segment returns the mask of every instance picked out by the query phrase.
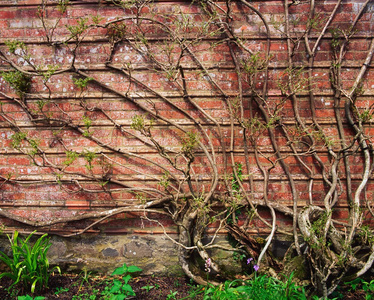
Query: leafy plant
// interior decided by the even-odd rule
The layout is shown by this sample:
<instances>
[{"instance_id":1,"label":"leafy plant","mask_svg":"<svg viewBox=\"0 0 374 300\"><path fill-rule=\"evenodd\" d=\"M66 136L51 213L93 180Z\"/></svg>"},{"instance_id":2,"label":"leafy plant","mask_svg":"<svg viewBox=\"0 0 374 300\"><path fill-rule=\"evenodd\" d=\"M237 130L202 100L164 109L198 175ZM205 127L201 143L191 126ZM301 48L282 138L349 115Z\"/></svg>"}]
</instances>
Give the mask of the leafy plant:
<instances>
[{"instance_id":1,"label":"leafy plant","mask_svg":"<svg viewBox=\"0 0 374 300\"><path fill-rule=\"evenodd\" d=\"M48 281L51 273L55 270L61 272L59 267L57 266L50 270L47 256L47 252L51 245L50 240L47 236L47 234L42 235L35 243L32 247L30 240L35 231L32 233L25 239L20 238L18 231L14 231L13 237L8 236L11 245L12 257L10 257L5 253L0 251L0 260L4 262L10 270L1 274L0 273L0 278L4 277L8 277L13 281L8 290L9 293L18 283L22 284L23 288L28 289L33 293L37 290L40 290L48 286Z\"/></svg>"},{"instance_id":2,"label":"leafy plant","mask_svg":"<svg viewBox=\"0 0 374 300\"><path fill-rule=\"evenodd\" d=\"M57 287L55 293L55 295L58 295L65 292L69 291L69 288Z\"/></svg>"},{"instance_id":3,"label":"leafy plant","mask_svg":"<svg viewBox=\"0 0 374 300\"><path fill-rule=\"evenodd\" d=\"M2 234L5 228L5 225L2 223L0 223L0 234Z\"/></svg>"},{"instance_id":4,"label":"leafy plant","mask_svg":"<svg viewBox=\"0 0 374 300\"><path fill-rule=\"evenodd\" d=\"M91 293L84 293L76 295L73 296L72 300L94 300L99 299L99 290L97 289L93 289L92 288Z\"/></svg>"},{"instance_id":5,"label":"leafy plant","mask_svg":"<svg viewBox=\"0 0 374 300\"><path fill-rule=\"evenodd\" d=\"M57 70L58 70L60 66L58 65L47 65L47 70L43 71L41 71L41 74L43 77L44 82L47 82L50 78L50 77L54 75Z\"/></svg>"},{"instance_id":6,"label":"leafy plant","mask_svg":"<svg viewBox=\"0 0 374 300\"><path fill-rule=\"evenodd\" d=\"M147 285L140 288L143 289L147 291L148 292L155 287L151 285Z\"/></svg>"},{"instance_id":7,"label":"leafy plant","mask_svg":"<svg viewBox=\"0 0 374 300\"><path fill-rule=\"evenodd\" d=\"M93 168L93 164L92 164L94 159L96 158L96 153L88 150L86 150L86 151L82 153L84 157L87 162L88 163L84 166L88 169L86 170L92 170Z\"/></svg>"},{"instance_id":8,"label":"leafy plant","mask_svg":"<svg viewBox=\"0 0 374 300\"><path fill-rule=\"evenodd\" d=\"M0 75L7 82L8 82L11 87L15 90L18 95L23 95L23 94L28 92L30 88L31 84L31 77L19 71L10 71L8 72L1 72Z\"/></svg>"},{"instance_id":9,"label":"leafy plant","mask_svg":"<svg viewBox=\"0 0 374 300\"><path fill-rule=\"evenodd\" d=\"M34 298L32 296L26 295L24 296L19 296L18 295L17 300L44 300L45 298L46 297L40 296L38 296Z\"/></svg>"},{"instance_id":10,"label":"leafy plant","mask_svg":"<svg viewBox=\"0 0 374 300\"><path fill-rule=\"evenodd\" d=\"M194 157L195 148L197 147L199 141L199 137L196 133L192 132L186 132L186 133L185 137L182 140L182 147L181 151L186 157L190 159Z\"/></svg>"},{"instance_id":11,"label":"leafy plant","mask_svg":"<svg viewBox=\"0 0 374 300\"><path fill-rule=\"evenodd\" d=\"M66 27L71 34L71 37L76 39L77 41L81 35L89 28L88 22L88 18L81 18L77 20L77 25L67 25Z\"/></svg>"},{"instance_id":12,"label":"leafy plant","mask_svg":"<svg viewBox=\"0 0 374 300\"><path fill-rule=\"evenodd\" d=\"M234 300L238 299L265 300L281 299L288 300L294 299L296 300L307 299L303 288L298 286L292 282L293 275L291 274L285 282L272 277L269 277L265 275L259 276L255 276L253 279L244 281L242 280L227 281L218 286L216 286L209 284L206 286L200 286L199 288L192 290L187 298L193 299L198 295L204 293L204 300Z\"/></svg>"},{"instance_id":13,"label":"leafy plant","mask_svg":"<svg viewBox=\"0 0 374 300\"><path fill-rule=\"evenodd\" d=\"M76 295L73 296L72 300L94 300L99 299L99 290L97 289L93 289L92 288L91 293L84 293Z\"/></svg>"},{"instance_id":14,"label":"leafy plant","mask_svg":"<svg viewBox=\"0 0 374 300\"><path fill-rule=\"evenodd\" d=\"M232 190L235 191L239 191L240 189L240 187L239 182L240 182L244 179L242 178L243 172L243 167L241 163L235 163L236 173L234 171L232 174Z\"/></svg>"},{"instance_id":15,"label":"leafy plant","mask_svg":"<svg viewBox=\"0 0 374 300\"><path fill-rule=\"evenodd\" d=\"M62 14L66 12L68 4L69 4L69 0L59 0L58 5L58 9Z\"/></svg>"},{"instance_id":16,"label":"leafy plant","mask_svg":"<svg viewBox=\"0 0 374 300\"><path fill-rule=\"evenodd\" d=\"M374 298L374 279L369 282L363 282L363 286L362 288L366 293L365 299L368 300L373 300Z\"/></svg>"},{"instance_id":17,"label":"leafy plant","mask_svg":"<svg viewBox=\"0 0 374 300\"><path fill-rule=\"evenodd\" d=\"M6 41L5 40L5 45L7 46L10 53L15 54L16 50L18 49L25 50L26 48L26 47L25 43L20 41L14 40Z\"/></svg>"},{"instance_id":18,"label":"leafy plant","mask_svg":"<svg viewBox=\"0 0 374 300\"><path fill-rule=\"evenodd\" d=\"M90 128L92 124L92 120L87 116L84 115L82 118L83 122L84 122L85 130L83 134L83 136L88 137L90 137L92 135L89 131Z\"/></svg>"},{"instance_id":19,"label":"leafy plant","mask_svg":"<svg viewBox=\"0 0 374 300\"><path fill-rule=\"evenodd\" d=\"M84 267L82 273L81 271L79 278L80 276L79 289L78 288L79 292L82 288L82 287L85 283L89 285L90 285L89 280L91 274L92 273L87 271L87 268Z\"/></svg>"},{"instance_id":20,"label":"leafy plant","mask_svg":"<svg viewBox=\"0 0 374 300\"><path fill-rule=\"evenodd\" d=\"M127 266L125 262L121 267L115 269L111 276L118 276L118 280L116 277L112 282L110 286L109 284L102 293L105 299L116 300L121 300L125 299L130 296L135 296L135 293L129 283L132 277L132 274L143 271L139 267L135 266Z\"/></svg>"},{"instance_id":21,"label":"leafy plant","mask_svg":"<svg viewBox=\"0 0 374 300\"><path fill-rule=\"evenodd\" d=\"M168 294L166 299L168 300L172 299L176 299L176 296L178 292L176 291L172 292L174 291L170 291L170 293Z\"/></svg>"},{"instance_id":22,"label":"leafy plant","mask_svg":"<svg viewBox=\"0 0 374 300\"><path fill-rule=\"evenodd\" d=\"M365 293L365 300L373 300L374 298L374 279L369 282L368 282L361 278L357 278L353 280L344 284L347 284L349 286L351 291L357 291L360 287Z\"/></svg>"},{"instance_id":23,"label":"leafy plant","mask_svg":"<svg viewBox=\"0 0 374 300\"><path fill-rule=\"evenodd\" d=\"M113 44L120 41L124 39L126 35L126 25L124 24L118 24L114 23L116 24L112 24L108 27L107 36L108 36L111 43L112 44Z\"/></svg>"},{"instance_id":24,"label":"leafy plant","mask_svg":"<svg viewBox=\"0 0 374 300\"><path fill-rule=\"evenodd\" d=\"M85 78L73 78L73 82L79 89L84 90L88 85L89 81L93 80L93 78L89 77Z\"/></svg>"},{"instance_id":25,"label":"leafy plant","mask_svg":"<svg viewBox=\"0 0 374 300\"><path fill-rule=\"evenodd\" d=\"M67 166L68 166L72 164L79 156L79 155L80 154L75 151L67 151L65 152L66 154L66 160L62 163Z\"/></svg>"}]
</instances>

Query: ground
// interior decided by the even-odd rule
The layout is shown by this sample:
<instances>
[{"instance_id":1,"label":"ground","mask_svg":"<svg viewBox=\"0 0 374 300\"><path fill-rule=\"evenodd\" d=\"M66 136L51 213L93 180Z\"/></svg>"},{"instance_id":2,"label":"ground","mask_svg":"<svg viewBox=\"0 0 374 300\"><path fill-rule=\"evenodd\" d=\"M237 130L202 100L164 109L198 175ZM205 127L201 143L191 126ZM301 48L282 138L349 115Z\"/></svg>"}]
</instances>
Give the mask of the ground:
<instances>
[{"instance_id":1,"label":"ground","mask_svg":"<svg viewBox=\"0 0 374 300\"><path fill-rule=\"evenodd\" d=\"M75 297L76 300L99 299L99 297L95 298L93 295L99 295L105 288L107 280L111 280L109 276L92 276L86 277L81 274L79 275L55 275L50 277L49 284L49 288L37 294L38 295L44 296L48 299L71 300ZM169 295L176 292L175 297L169 299L179 299L187 296L193 286L187 278L183 277L168 277L146 276L134 277L130 282L137 296L130 299L149 299L147 300L167 299ZM8 295L5 289L11 282L7 279L4 278L0 280L0 300L10 299L8 300L15 299ZM22 294L27 294L27 292L23 292Z\"/></svg>"},{"instance_id":2,"label":"ground","mask_svg":"<svg viewBox=\"0 0 374 300\"><path fill-rule=\"evenodd\" d=\"M77 275L57 275L51 276L49 283L49 288L37 294L45 297L49 300L57 299L62 300L94 300L99 299L100 294L104 289L111 277L107 276L86 276L79 274ZM128 299L145 299L149 300L166 299L180 299L188 296L194 288L196 291L196 286L190 282L190 280L184 277L168 277L148 276L134 277L130 282L137 296ZM365 293L361 290L353 292L346 289L342 289L340 299L349 300L361 300L365 299ZM8 300L17 299L9 296L5 289L11 282L4 278L0 280L0 300ZM202 299L202 297L195 297L189 299ZM26 292L20 294L27 294ZM174 294L175 297L170 296Z\"/></svg>"}]
</instances>

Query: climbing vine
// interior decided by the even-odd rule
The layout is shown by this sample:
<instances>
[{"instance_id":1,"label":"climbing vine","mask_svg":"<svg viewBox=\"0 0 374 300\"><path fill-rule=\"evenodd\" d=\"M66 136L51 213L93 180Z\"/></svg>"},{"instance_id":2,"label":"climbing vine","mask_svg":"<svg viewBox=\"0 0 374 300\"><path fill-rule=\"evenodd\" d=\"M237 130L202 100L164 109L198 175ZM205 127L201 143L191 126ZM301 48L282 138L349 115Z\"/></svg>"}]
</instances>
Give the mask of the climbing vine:
<instances>
[{"instance_id":1,"label":"climbing vine","mask_svg":"<svg viewBox=\"0 0 374 300\"><path fill-rule=\"evenodd\" d=\"M16 173L1 174L0 186L53 185L71 196L82 193L114 205L114 209L90 209L83 213L37 220L21 218L10 209L0 208L3 217L47 231L54 224L89 219L93 222L71 235L81 234L114 216L126 212L136 212L142 218L164 227L154 214L165 215L178 227L178 239L169 238L177 245L180 264L186 274L200 284L206 283L205 277L194 266L196 256L210 263L210 281L214 284L223 278L223 271L212 250L217 248L233 253L238 257L255 259L257 268L279 271L283 266L269 254L270 245L278 233L294 239L290 251L305 258L311 274L311 292L326 297L333 292L341 280L361 276L371 268L374 257L373 232L369 225L362 227L364 216L373 216L373 194L369 192L374 164L371 131L373 108L366 91L374 50L374 34L364 40L368 47L363 58L355 60L353 66L346 65L346 57L356 51L350 45L360 39L358 26L367 12L369 1L361 2L350 23L341 24L337 19L345 4L338 0L327 13L313 1L278 1L279 14L270 17L252 2L196 0L183 9L170 6L172 13L158 13L161 5L147 1L102 0L95 14L77 18L66 24L70 11L77 8L66 0L54 1L42 0L38 10L46 56L35 55L32 42L8 40L0 44L1 75L3 82L0 91L2 102L0 113L2 127L13 131L10 145L13 152L27 156L42 175L31 178ZM215 243L216 237L225 228L234 242L226 247ZM255 224L261 224L266 239L253 237ZM105 18L100 11L117 9L116 17ZM340 218L335 211L346 211L347 221ZM209 228L215 229L208 242L205 238ZM281 226L283 220L292 221L290 226ZM299 6L305 8L306 14L300 13Z\"/></svg>"}]
</instances>

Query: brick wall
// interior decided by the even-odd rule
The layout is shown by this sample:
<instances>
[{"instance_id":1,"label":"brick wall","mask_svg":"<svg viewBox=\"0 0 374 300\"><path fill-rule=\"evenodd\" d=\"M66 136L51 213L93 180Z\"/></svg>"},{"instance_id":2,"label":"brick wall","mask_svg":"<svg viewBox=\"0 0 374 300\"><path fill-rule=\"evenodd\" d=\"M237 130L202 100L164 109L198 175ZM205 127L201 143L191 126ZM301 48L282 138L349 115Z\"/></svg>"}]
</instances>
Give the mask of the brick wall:
<instances>
[{"instance_id":1,"label":"brick wall","mask_svg":"<svg viewBox=\"0 0 374 300\"><path fill-rule=\"evenodd\" d=\"M66 12L61 14L55 2L48 2L44 11L44 24L39 16L41 0L7 1L0 2L0 48L4 55L0 60L0 71L9 72L12 65L32 73L50 70L58 66L52 77L32 76L30 90L21 97L4 79L0 79L1 114L0 119L0 212L6 229L20 228L29 229L44 222L42 230L63 234L73 233L89 225L91 216L102 217L111 209L129 209L90 228L86 232L122 233L150 231L164 233L155 222L139 218L140 212L131 212L133 205L168 195L159 184L166 171L180 180L184 177L159 153L149 137L142 135L131 127L135 116L142 115L146 121L158 116L151 130L153 138L185 169L183 158L174 155L181 149L185 135L182 130L199 132L202 144L209 146L209 138L215 150L214 163L221 178L215 192L225 192L224 178L232 179L232 161L243 165L243 184L255 203L263 201L265 192L270 202L292 208L294 199L289 181L276 153L266 128L252 124L243 138L243 128L235 117L241 112L235 110L235 102L242 96L243 118L248 124L257 117L263 127L265 122L253 98L267 84L265 109L277 118L272 130L282 158L292 175L297 193L297 206L301 208L312 203L321 206L328 189L323 180L324 173L312 153L316 153L328 172L334 161L326 146L330 141L334 151L341 147L334 105L336 92L331 85L332 33L339 35L338 42L344 43L343 34L349 30L365 1L343 1L316 49L312 70L308 75L308 55L303 36L308 25L309 1L289 5L293 74L289 77L288 43L284 32L284 1L250 1L253 6L269 24L270 36L266 34L264 23L254 10L235 2L231 4L232 17L229 21L231 30L247 50L233 49L240 64L250 57L249 52L263 59L269 49L268 74L260 68L252 79L243 72L240 85L227 41L223 33L216 33L218 26L199 6L188 1L158 1L140 8L140 15L162 21L182 39L187 40L193 56L179 45L171 42L172 38L163 27L143 20L141 36L131 17L135 17L136 10L117 6L105 1L71 1ZM346 92L350 90L368 55L374 36L373 4L369 3L360 18L346 48L341 68L341 86ZM303 86L296 92L299 115L311 134L315 134L316 144L312 152L304 153L303 143L304 135L299 138L291 96L279 88L286 86L289 78ZM211 186L213 167L200 147L196 147L192 174L195 190L208 191ZM372 110L374 87L373 61L370 60L362 81L363 89L355 104L360 112ZM317 1L315 23L307 34L312 48L337 1ZM333 213L344 222L347 218L346 174L342 157L339 168L338 202ZM113 55L107 28L93 26L98 15L97 23L102 25L122 17L129 36L114 45ZM349 156L353 190L360 184L364 167L362 153L355 144ZM251 137L256 141L259 162L269 173L269 187L264 191L263 174L256 162L254 146L249 141ZM343 99L338 105L347 142L355 134L345 119ZM366 140L371 144L373 133L371 115L363 125ZM174 231L171 218L157 213L149 215ZM82 20L91 26L75 39L71 33ZM371 177L360 200L373 199L373 182ZM186 53L181 59L185 81L173 68L182 50ZM73 82L76 78L93 77L86 88L81 89ZM278 214L279 227L286 229L291 226L291 218ZM25 43L12 53L6 44L13 39ZM309 74L313 79L313 102L306 87ZM318 138L312 119L314 113L324 137ZM257 220L251 230L265 232L270 230ZM189 191L186 183L174 184L183 194ZM219 129L222 134L228 160L225 164ZM17 146L14 141L18 131L26 134ZM142 35L152 56L147 58L145 46L140 47ZM178 25L184 18L189 20L188 30ZM70 165L68 152L80 154ZM136 188L148 188L150 193L138 193ZM290 145L295 145L300 161L296 158ZM271 221L271 217L264 209L263 216ZM96 157L90 162L88 156L93 153ZM167 63L170 50L172 63ZM207 135L200 132L200 124ZM51 40L46 40L46 30ZM225 8L224 3L216 3Z\"/></svg>"}]
</instances>

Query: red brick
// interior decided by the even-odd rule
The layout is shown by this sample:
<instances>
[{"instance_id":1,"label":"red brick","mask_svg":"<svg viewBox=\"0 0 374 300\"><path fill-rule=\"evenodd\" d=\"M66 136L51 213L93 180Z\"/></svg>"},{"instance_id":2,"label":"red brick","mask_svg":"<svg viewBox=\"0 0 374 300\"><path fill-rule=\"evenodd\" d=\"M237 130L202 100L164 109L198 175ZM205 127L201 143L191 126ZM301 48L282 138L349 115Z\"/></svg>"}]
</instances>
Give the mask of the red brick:
<instances>
[{"instance_id":1,"label":"red brick","mask_svg":"<svg viewBox=\"0 0 374 300\"><path fill-rule=\"evenodd\" d=\"M16 16L17 11L15 10L7 10L4 9L0 10L0 19L14 19Z\"/></svg>"},{"instance_id":2,"label":"red brick","mask_svg":"<svg viewBox=\"0 0 374 300\"><path fill-rule=\"evenodd\" d=\"M3 30L4 29L8 27L8 21L4 20L0 20L0 26Z\"/></svg>"},{"instance_id":3,"label":"red brick","mask_svg":"<svg viewBox=\"0 0 374 300\"><path fill-rule=\"evenodd\" d=\"M89 201L81 200L67 200L65 203L66 207L70 209L75 209L79 208L80 209L88 209L90 204Z\"/></svg>"},{"instance_id":4,"label":"red brick","mask_svg":"<svg viewBox=\"0 0 374 300\"><path fill-rule=\"evenodd\" d=\"M36 8L24 8L22 9L18 9L16 12L16 14L15 18L21 19L34 18L38 18L38 9Z\"/></svg>"},{"instance_id":5,"label":"red brick","mask_svg":"<svg viewBox=\"0 0 374 300\"><path fill-rule=\"evenodd\" d=\"M115 201L105 193L66 193L54 182L51 189L32 185L32 187L4 185L1 190L15 195L13 200L5 200L0 205L37 205L40 197L65 202L65 208L58 211L46 206L46 217L41 209L28 212L13 211L17 214L30 218L47 218L71 216L77 210L107 208L134 202L134 195L122 192L114 194ZM164 73L153 69L153 65L126 43L120 43L112 61L119 66L123 63L132 62L134 69L131 74L157 91L174 94L169 99L204 124L209 120L195 109L188 99L182 99L183 90L174 82L167 81ZM200 96L192 99L217 121L228 122L221 128L227 148L230 144L230 119L227 103L205 76L200 66L188 54L182 59L189 92ZM320 44L315 57L316 70L313 75L317 121L331 122L324 126L326 135L338 141L336 130L332 130L335 116L329 74L331 47L327 34ZM233 67L227 43L216 45L214 39L198 42L191 47L220 87L230 94L230 104L238 96L237 75ZM86 68L88 73L119 91L126 92L129 87L128 79L120 73L113 74L109 71L89 70L93 67L103 69L109 52L109 45L105 41L105 29L93 29L86 36L94 42L83 42L77 56L77 67ZM155 153L155 149L146 147L138 140L118 130L101 112L87 112L94 125L90 130L94 136L111 145L136 152L173 172L171 165ZM40 21L35 17L35 8L28 7L16 11L13 7L0 11L1 39L16 39L40 38L42 33ZM53 112L53 116L68 119L59 109L65 110L73 124L83 124L84 109L79 106L80 97L71 81L70 74L52 77L49 82L58 107L50 103L44 109ZM96 106L104 108L110 117L124 125L123 129L135 132L128 127L134 115L145 115L137 105L111 94L103 88L90 84L87 94L87 105L92 108ZM51 133L46 124L32 124L23 109L2 97L3 104L2 109L28 130L30 137L42 140L40 146L48 152L52 152L51 161L62 165L65 160L64 148ZM235 3L230 3L234 13L234 28L246 27L245 33L254 38L246 42L249 49L264 56L267 47L263 24L258 16L251 10ZM27 157L15 154L5 128L1 141L2 149L10 151L5 159L0 156L0 174L14 173L12 177L47 174L53 176L53 170L33 166ZM272 40L271 46L272 58L268 85L272 97L265 108L272 112L280 101L279 82L288 58L287 42L282 38ZM77 24L78 18L99 13L106 19L135 13L114 7L87 5L87 7L72 5L55 33L66 38L68 34L65 25ZM344 58L344 64L362 63L366 57L370 40L360 38L361 34L370 37L372 29L367 13L357 27L361 32L351 40ZM68 66L69 51L64 51L65 47L50 47L42 43L36 45L31 43L28 47L37 64L44 65L59 63ZM144 166L144 159L117 157L114 159L131 168L113 165L113 175L154 175L161 176L164 171L157 167ZM191 18L197 27L208 18L198 14L201 9L194 5L171 6L167 3L156 6L160 20L171 22L180 8ZM64 127L59 133L55 127L56 136L62 139L68 148L81 152L89 146L97 152L102 150L97 143L83 137L81 133ZM174 119L183 124L191 121L176 109L156 97L136 101L163 116ZM162 145L180 149L182 133L175 129L155 126L151 132ZM269 199L292 206L292 196L288 182L271 182L269 187ZM260 163L267 168L271 166L265 157L276 160L268 134L266 128L256 140L261 150ZM282 21L283 5L274 1L250 2L269 18L269 13L278 21ZM302 18L294 29L297 33L305 27L309 4L292 4L289 8L290 14ZM355 17L350 3L341 8L332 26L342 28L349 26L348 20ZM193 165L196 176L209 176L213 169L205 157L197 156ZM242 129L235 128L234 151L235 161L244 164ZM308 173L289 152L282 152L289 170L295 175ZM297 95L300 116L310 124L311 116L309 98ZM313 203L321 204L327 189L321 182L313 181ZM349 90L359 70L351 67L349 71L343 68L341 77L345 87ZM304 42L295 45L293 58L296 65L307 61ZM308 186L305 181L297 181L297 190L300 194L300 206L309 202ZM280 115L285 122L294 121L292 102L288 99ZM249 142L249 153L250 172L261 178L262 174L256 164L253 153L253 145ZM218 131L209 125L203 125L217 150L222 146L218 136ZM80 158L66 170L89 175L85 165L86 161ZM218 150L216 162L220 175L232 173L231 166L224 166L222 155ZM159 59L165 59L163 42L150 42L150 47ZM334 7L334 3L316 3L322 17L329 16ZM351 158L351 170L354 176L361 175L363 166L361 159ZM302 158L318 176L321 170L312 155ZM254 198L263 199L263 181L256 179L254 189ZM130 185L160 188L155 179L147 181L136 180ZM290 151L286 146L286 140L281 131L276 130L276 143L285 151ZM161 38L165 36L165 31L146 25L147 34ZM374 74L369 70L366 75L365 90L368 95L372 89ZM371 98L357 99L357 105L360 110L370 107ZM60 15L52 6L48 8L48 18L53 24ZM256 87L260 93L265 81L263 72L256 75ZM247 76L243 76L243 87L245 95L250 95L251 89ZM33 93L43 89L42 80L33 78ZM250 120L249 97L245 96L244 103L246 121ZM285 175L279 163L271 172L271 176ZM328 172L330 160L326 153L319 153ZM99 176L103 172L96 158L93 173ZM130 92L140 93L145 90L132 83ZM136 214L126 223L141 226ZM343 204L345 195L344 180L342 180L342 194L338 202ZM84 188L101 189L98 184L87 184ZM323 142L317 141L317 151L324 151ZM30 108L36 109L35 100L27 99ZM354 134L350 129L344 128L347 139ZM368 137L374 136L372 128L365 131ZM259 114L255 104L252 108L252 115ZM248 54L240 53L239 59L249 58ZM282 220L281 225L290 225L291 220ZM201 142L206 144L207 140L201 132ZM344 175L344 167L342 163L338 171ZM260 228L264 228L263 222L254 222ZM1 85L1 91L8 92L8 87ZM247 136L256 138L254 133L248 132ZM340 218L346 217L340 212L335 215ZM73 191L77 191L77 186L68 186ZM167 12L175 14L171 16L160 15ZM166 226L172 226L171 222L165 221ZM146 12L154 8L144 7ZM178 160L182 167L186 162ZM202 91L209 97L201 96ZM1 67L7 67L5 63L1 63ZM249 190L248 181L244 185ZM15 29L9 31L8 25ZM116 225L120 227L121 218ZM129 26L134 31L136 26ZM197 129L190 126L188 130ZM311 46L315 40L311 38Z\"/></svg>"},{"instance_id":6,"label":"red brick","mask_svg":"<svg viewBox=\"0 0 374 300\"><path fill-rule=\"evenodd\" d=\"M286 54L287 48L287 44L282 42L283 43L272 42L270 45L270 51L278 51L280 50L285 52Z\"/></svg>"},{"instance_id":7,"label":"red brick","mask_svg":"<svg viewBox=\"0 0 374 300\"><path fill-rule=\"evenodd\" d=\"M23 157L9 157L8 160L8 164L13 165L23 165L23 166L31 164L30 163L30 162L29 158Z\"/></svg>"},{"instance_id":8,"label":"red brick","mask_svg":"<svg viewBox=\"0 0 374 300\"><path fill-rule=\"evenodd\" d=\"M5 201L5 199L7 200L11 200L15 201L25 199L25 193L21 192L4 192L2 196Z\"/></svg>"}]
</instances>

